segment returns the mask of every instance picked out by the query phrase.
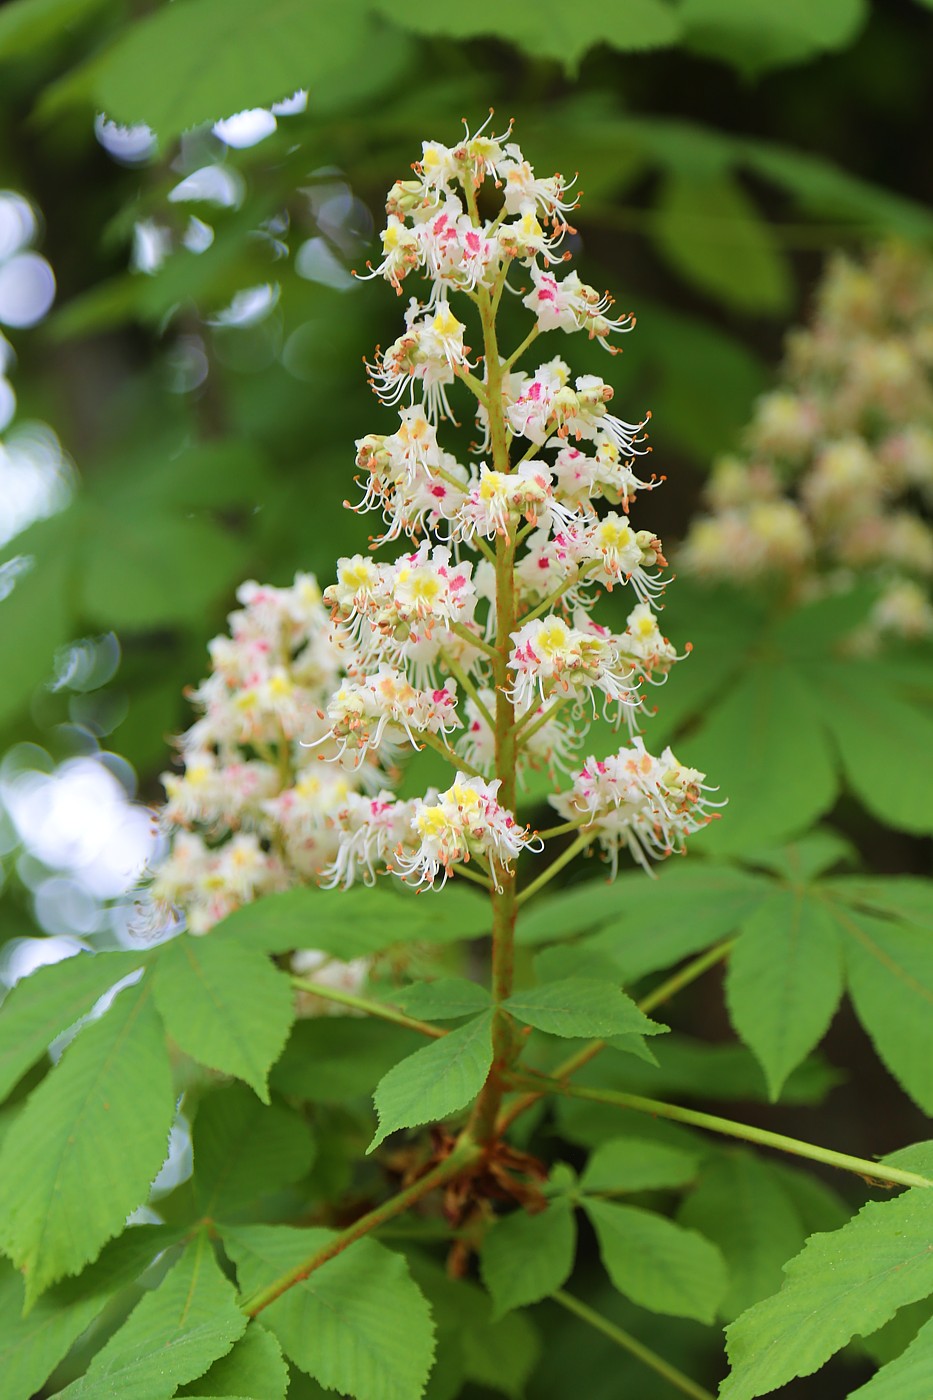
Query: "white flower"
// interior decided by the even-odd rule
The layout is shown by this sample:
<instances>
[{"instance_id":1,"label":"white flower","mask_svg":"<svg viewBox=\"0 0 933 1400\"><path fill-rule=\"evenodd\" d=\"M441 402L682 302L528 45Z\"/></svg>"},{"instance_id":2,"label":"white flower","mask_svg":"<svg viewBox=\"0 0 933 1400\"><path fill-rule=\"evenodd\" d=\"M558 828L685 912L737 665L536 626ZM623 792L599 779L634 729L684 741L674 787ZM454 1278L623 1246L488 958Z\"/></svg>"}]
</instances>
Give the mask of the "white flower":
<instances>
[{"instance_id":1,"label":"white flower","mask_svg":"<svg viewBox=\"0 0 933 1400\"><path fill-rule=\"evenodd\" d=\"M509 658L509 667L515 677L509 694L519 711L525 710L538 698L543 701L556 693L577 699L598 690L605 696L605 702L632 709L641 703L636 690L638 679L634 667L622 657L617 639L607 630L578 617L584 626L571 626L560 616L553 615L528 623L511 635L514 645Z\"/></svg>"},{"instance_id":2,"label":"white flower","mask_svg":"<svg viewBox=\"0 0 933 1400\"><path fill-rule=\"evenodd\" d=\"M592 830L593 838L609 853L615 874L619 849L624 845L647 871L649 859L658 859L683 849L685 838L709 823L715 815L709 809L720 804L712 803L702 795L712 790L704 783L705 774L680 764L668 747L658 759L650 754L639 737L604 760L587 758L570 791L551 798L551 803L567 820L580 820L584 831Z\"/></svg>"},{"instance_id":3,"label":"white flower","mask_svg":"<svg viewBox=\"0 0 933 1400\"><path fill-rule=\"evenodd\" d=\"M613 301L608 295L602 296L591 287L581 282L575 270L561 281L553 273L534 264L530 269L534 288L522 301L535 314L539 330L543 332L559 328L569 334L585 329L591 339L596 338L605 346L605 338L611 333L623 333L634 329L635 319L631 314L612 320L607 315Z\"/></svg>"},{"instance_id":4,"label":"white flower","mask_svg":"<svg viewBox=\"0 0 933 1400\"><path fill-rule=\"evenodd\" d=\"M393 867L407 880L416 884L443 885L456 864L467 862L476 855L488 859L494 880L498 886L500 873L508 868L523 848L541 849L541 842L518 825L513 815L497 803L499 780L492 782L458 773L454 782L446 791L416 802L410 827L416 842L411 849L397 852Z\"/></svg>"},{"instance_id":5,"label":"white flower","mask_svg":"<svg viewBox=\"0 0 933 1400\"><path fill-rule=\"evenodd\" d=\"M383 663L374 674L359 682L348 681L337 690L327 706L326 717L331 723L325 737L336 741L340 757L349 751L356 753L359 762L369 749L378 749L388 728L397 738L401 730L413 746L418 747L417 736L424 733L446 735L461 724L456 711L457 699L455 682L450 678L443 688L427 691L414 688L402 672Z\"/></svg>"}]
</instances>

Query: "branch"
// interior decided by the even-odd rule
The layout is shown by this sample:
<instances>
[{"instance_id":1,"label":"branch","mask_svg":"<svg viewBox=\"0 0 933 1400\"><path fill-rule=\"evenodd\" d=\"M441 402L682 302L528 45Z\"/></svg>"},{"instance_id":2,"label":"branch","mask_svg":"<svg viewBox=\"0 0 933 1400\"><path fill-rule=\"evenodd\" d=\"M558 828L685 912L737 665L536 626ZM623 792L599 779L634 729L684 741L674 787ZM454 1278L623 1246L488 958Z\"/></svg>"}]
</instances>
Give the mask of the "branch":
<instances>
[{"instance_id":1,"label":"branch","mask_svg":"<svg viewBox=\"0 0 933 1400\"><path fill-rule=\"evenodd\" d=\"M553 861L551 865L518 895L516 903L519 907L544 886L566 865L578 854L594 841L594 836L591 830L586 830Z\"/></svg>"},{"instance_id":2,"label":"branch","mask_svg":"<svg viewBox=\"0 0 933 1400\"><path fill-rule=\"evenodd\" d=\"M668 1000L678 991L695 980L732 950L735 940L730 939L722 942L695 958L636 1003L639 1009L646 1014ZM595 1039L557 1066L553 1073L555 1079L564 1080L588 1063L606 1047L607 1043L604 1039ZM500 1119L499 1131L503 1132L520 1116L536 1103L541 1094L531 1093L523 1096L511 1104Z\"/></svg>"},{"instance_id":3,"label":"branch","mask_svg":"<svg viewBox=\"0 0 933 1400\"><path fill-rule=\"evenodd\" d=\"M455 770L464 772L470 775L482 778L483 774L445 742L429 731L417 730L418 742L427 745L447 760Z\"/></svg>"},{"instance_id":4,"label":"branch","mask_svg":"<svg viewBox=\"0 0 933 1400\"><path fill-rule=\"evenodd\" d=\"M669 1382L684 1394L695 1400L714 1400L714 1396L652 1350L623 1330L563 1290L559 1290L552 1295L552 1299L613 1341Z\"/></svg>"},{"instance_id":5,"label":"branch","mask_svg":"<svg viewBox=\"0 0 933 1400\"><path fill-rule=\"evenodd\" d=\"M921 1175L839 1152L774 1132L702 1112L619 1091L587 1089L555 1079L516 1073L510 1076L511 1082L521 1088L535 1088L589 1101L644 1113L806 1158L856 1174L872 1182L912 1187L933 1188L933 1181Z\"/></svg>"},{"instance_id":6,"label":"branch","mask_svg":"<svg viewBox=\"0 0 933 1400\"><path fill-rule=\"evenodd\" d=\"M370 1016L404 1026L432 1038L440 1038L448 1033L443 1029L409 1016L392 1006L352 993L297 976L291 976L291 983L296 989L351 1008Z\"/></svg>"},{"instance_id":7,"label":"branch","mask_svg":"<svg viewBox=\"0 0 933 1400\"><path fill-rule=\"evenodd\" d=\"M361 1217L300 1264L292 1268L264 1288L241 1300L240 1306L249 1317L254 1317L295 1285L302 1282L318 1269L358 1240L407 1209L433 1190L472 1166L482 1156L482 1149L468 1138L460 1142L450 1156L407 1188Z\"/></svg>"}]
</instances>

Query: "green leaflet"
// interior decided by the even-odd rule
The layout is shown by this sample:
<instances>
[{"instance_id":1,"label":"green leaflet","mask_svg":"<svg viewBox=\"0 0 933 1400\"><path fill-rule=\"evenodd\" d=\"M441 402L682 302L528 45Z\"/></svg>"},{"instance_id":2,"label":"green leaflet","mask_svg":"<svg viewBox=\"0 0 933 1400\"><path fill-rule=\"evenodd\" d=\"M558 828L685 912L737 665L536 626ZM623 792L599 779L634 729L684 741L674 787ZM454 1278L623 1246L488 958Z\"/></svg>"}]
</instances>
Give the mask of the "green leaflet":
<instances>
[{"instance_id":1,"label":"green leaflet","mask_svg":"<svg viewBox=\"0 0 933 1400\"><path fill-rule=\"evenodd\" d=\"M807 883L840 864L857 864L857 854L853 846L836 832L823 828L817 828L799 839L779 847L743 852L742 862L772 872L796 885Z\"/></svg>"},{"instance_id":2,"label":"green leaflet","mask_svg":"<svg viewBox=\"0 0 933 1400\"><path fill-rule=\"evenodd\" d=\"M916 1188L893 1200L866 1205L851 1221L836 1232L811 1236L801 1253L785 1267L786 1279L780 1292L752 1307L727 1329L728 1351L732 1369L721 1390L722 1400L754 1400L798 1377L813 1373L856 1334L869 1334L882 1325L898 1308L933 1292L933 1253L929 1246L933 1224L933 1192Z\"/></svg>"},{"instance_id":3,"label":"green leaflet","mask_svg":"<svg viewBox=\"0 0 933 1400\"><path fill-rule=\"evenodd\" d=\"M688 47L697 53L732 64L747 76L755 76L768 69L802 62L825 51L839 49L853 40L864 22L868 8L865 0L822 0L819 5L808 4L806 0L793 0L777 9L767 0L684 0L681 12L686 31L685 39Z\"/></svg>"},{"instance_id":4,"label":"green leaflet","mask_svg":"<svg viewBox=\"0 0 933 1400\"><path fill-rule=\"evenodd\" d=\"M247 1319L237 1306L235 1289L225 1278L214 1257L213 1245L203 1231L191 1243L157 1288L145 1295L119 1330L94 1357L84 1375L60 1392L61 1400L166 1400L174 1394L179 1384L203 1374L216 1358L226 1353L246 1328Z\"/></svg>"},{"instance_id":5,"label":"green leaflet","mask_svg":"<svg viewBox=\"0 0 933 1400\"><path fill-rule=\"evenodd\" d=\"M375 0L374 9L418 32L460 39L491 35L510 41L529 54L558 62L574 74L584 53L595 44L606 44L626 52L646 50L669 45L677 38L680 27L675 13L659 0L627 0L624 8L618 10L600 5L598 0L586 0L571 14L555 0L516 0L505 11L492 0L479 0L465 8L450 9L412 8L400 12L389 0Z\"/></svg>"},{"instance_id":6,"label":"green leaflet","mask_svg":"<svg viewBox=\"0 0 933 1400\"><path fill-rule=\"evenodd\" d=\"M802 1248L808 1232L782 1179L765 1158L742 1150L717 1153L705 1162L698 1181L679 1209L678 1219L681 1224L699 1231L720 1248L728 1269L728 1287L720 1306L720 1315L728 1322L781 1285L783 1264Z\"/></svg>"},{"instance_id":7,"label":"green leaflet","mask_svg":"<svg viewBox=\"0 0 933 1400\"><path fill-rule=\"evenodd\" d=\"M101 508L86 501L80 510L90 518L78 527L97 538L98 547L88 551L83 561L81 601L84 613L98 625L129 631L149 631L161 626L189 622L192 608L206 609L222 595L237 572L241 557L241 547L226 530L209 520L180 518L160 511L126 514ZM109 549L99 548L101 538L108 539Z\"/></svg>"},{"instance_id":8,"label":"green leaflet","mask_svg":"<svg viewBox=\"0 0 933 1400\"><path fill-rule=\"evenodd\" d=\"M532 1215L520 1210L498 1219L485 1235L480 1252L480 1268L482 1279L492 1298L495 1316L501 1316L512 1309L529 1305L551 1295L565 1283L573 1268L576 1234L572 1203L567 1197L555 1197L545 1210Z\"/></svg>"},{"instance_id":9,"label":"green leaflet","mask_svg":"<svg viewBox=\"0 0 933 1400\"><path fill-rule=\"evenodd\" d=\"M24 1316L24 1279L7 1260L0 1262L0 1375L3 1379L4 1400L31 1400L78 1337L105 1307L109 1299L138 1276L159 1252L177 1243L182 1233L164 1226L142 1226L130 1230L106 1246L97 1262L75 1279L68 1279L45 1292Z\"/></svg>"},{"instance_id":10,"label":"green leaflet","mask_svg":"<svg viewBox=\"0 0 933 1400\"><path fill-rule=\"evenodd\" d=\"M603 1143L592 1153L581 1178L581 1189L589 1193L609 1193L678 1188L693 1182L699 1170L699 1156L669 1144L632 1136L615 1138Z\"/></svg>"},{"instance_id":11,"label":"green leaflet","mask_svg":"<svg viewBox=\"0 0 933 1400\"><path fill-rule=\"evenodd\" d=\"M44 43L60 34L63 26L72 24L102 8L107 0L15 0L5 6L0 17L0 61L33 52Z\"/></svg>"},{"instance_id":12,"label":"green leaflet","mask_svg":"<svg viewBox=\"0 0 933 1400\"><path fill-rule=\"evenodd\" d=\"M245 1085L234 1084L207 1095L200 1101L193 1129L194 1191L200 1215L222 1219L265 1193L301 1178L309 1169L314 1157L314 1143L308 1126L298 1113L280 1104L263 1105Z\"/></svg>"},{"instance_id":13,"label":"green leaflet","mask_svg":"<svg viewBox=\"0 0 933 1400\"><path fill-rule=\"evenodd\" d=\"M414 1017L429 1020L454 1019L483 1011L491 1003L488 991L476 983L460 977L444 977L434 981L413 983L398 990L388 989L385 999Z\"/></svg>"},{"instance_id":14,"label":"green leaflet","mask_svg":"<svg viewBox=\"0 0 933 1400\"><path fill-rule=\"evenodd\" d=\"M753 1050L766 1073L772 1099L777 1099L788 1075L823 1038L843 992L843 971L839 939L829 910L800 890L780 891L747 920L729 958L726 992L731 1022L743 1041Z\"/></svg>"},{"instance_id":15,"label":"green leaflet","mask_svg":"<svg viewBox=\"0 0 933 1400\"><path fill-rule=\"evenodd\" d=\"M358 1400L420 1400L434 1354L433 1328L428 1304L411 1278L404 1260L372 1239L358 1241L297 1284L263 1311L264 1324L275 1334L288 1356L326 1388L348 1393ZM270 1283L275 1277L306 1259L333 1237L330 1231L259 1226L223 1228L224 1246L236 1264L241 1290L248 1294Z\"/></svg>"},{"instance_id":16,"label":"green leaflet","mask_svg":"<svg viewBox=\"0 0 933 1400\"><path fill-rule=\"evenodd\" d=\"M264 1102L268 1102L267 1075L285 1045L294 1015L292 994L288 978L271 964L265 954L212 936L200 938L183 934L161 947L154 969L154 995L169 1034L185 1052L208 1067L241 1078L250 1085Z\"/></svg>"},{"instance_id":17,"label":"green leaflet","mask_svg":"<svg viewBox=\"0 0 933 1400\"><path fill-rule=\"evenodd\" d=\"M301 887L247 904L218 924L211 934L216 939L233 939L255 950L278 954L301 948L314 948L345 961L374 954L403 941L447 942L488 931L489 902L473 892L452 887L441 896L407 897L380 887L331 890Z\"/></svg>"},{"instance_id":18,"label":"green leaflet","mask_svg":"<svg viewBox=\"0 0 933 1400\"><path fill-rule=\"evenodd\" d=\"M179 1395L195 1394L201 1397L230 1397L237 1395L260 1397L264 1400L285 1400L289 1379L287 1366L277 1339L258 1321L252 1321L227 1354L216 1360L206 1373L179 1391Z\"/></svg>"},{"instance_id":19,"label":"green leaflet","mask_svg":"<svg viewBox=\"0 0 933 1400\"><path fill-rule=\"evenodd\" d=\"M587 934L585 948L609 954L618 967L621 981L628 983L651 971L659 970L731 933L772 891L771 881L725 864L687 861L661 870L656 880L646 880L641 870L622 874L612 885L594 879L582 882L557 895L535 902L519 921L516 940L521 944L541 944Z\"/></svg>"},{"instance_id":20,"label":"green leaflet","mask_svg":"<svg viewBox=\"0 0 933 1400\"><path fill-rule=\"evenodd\" d=\"M933 1112L933 943L928 929L894 922L836 907L832 913L844 939L849 988L855 1007L882 1060L907 1091L926 1112Z\"/></svg>"},{"instance_id":21,"label":"green leaflet","mask_svg":"<svg viewBox=\"0 0 933 1400\"><path fill-rule=\"evenodd\" d=\"M373 28L362 5L346 4L333 24L321 25L317 11L302 0L275 0L260 13L242 0L192 0L174 12L170 5L125 28L113 44L50 90L45 109L52 112L67 102L90 98L120 122L148 122L166 142L186 129L244 109L277 101L303 85L313 90L322 110L375 92L392 76L404 51L397 36L385 27Z\"/></svg>"},{"instance_id":22,"label":"green leaflet","mask_svg":"<svg viewBox=\"0 0 933 1400\"><path fill-rule=\"evenodd\" d=\"M912 704L892 692L887 671L852 662L847 666L838 664L828 671L815 693L837 746L848 782L869 811L896 829L920 833L933 832L933 724L928 707Z\"/></svg>"},{"instance_id":23,"label":"green leaflet","mask_svg":"<svg viewBox=\"0 0 933 1400\"><path fill-rule=\"evenodd\" d=\"M652 1021L617 987L602 981L580 977L551 982L513 994L504 1005L517 1019L542 1031L564 1037L603 1037L628 1034L653 1035L665 1032L667 1028Z\"/></svg>"},{"instance_id":24,"label":"green leaflet","mask_svg":"<svg viewBox=\"0 0 933 1400\"><path fill-rule=\"evenodd\" d=\"M486 1079L492 1060L491 1030L493 1013L489 1010L473 1020L425 1046L396 1065L382 1078L373 1096L379 1119L379 1128L367 1150L371 1153L392 1131L442 1119L463 1108L475 1098Z\"/></svg>"},{"instance_id":25,"label":"green leaflet","mask_svg":"<svg viewBox=\"0 0 933 1400\"><path fill-rule=\"evenodd\" d=\"M437 1362L428 1392L432 1400L437 1391L448 1400L456 1400L465 1381L471 1381L516 1400L524 1400L527 1384L538 1360L540 1348L536 1331L525 1312L513 1312L494 1320L492 1303L486 1293L470 1282L449 1279L439 1265L413 1253L410 1271L430 1304L437 1331Z\"/></svg>"},{"instance_id":26,"label":"green leaflet","mask_svg":"<svg viewBox=\"0 0 933 1400\"><path fill-rule=\"evenodd\" d=\"M884 914L902 921L933 929L933 880L907 876L842 876L822 882L825 891L849 904Z\"/></svg>"},{"instance_id":27,"label":"green leaflet","mask_svg":"<svg viewBox=\"0 0 933 1400\"><path fill-rule=\"evenodd\" d=\"M406 1055L425 1045L423 1037L416 1032L373 1019L327 1016L296 1021L282 1056L271 1071L270 1081L273 1088L285 1095L296 1095L313 1103L340 1104L357 1097L370 1096L374 1085Z\"/></svg>"},{"instance_id":28,"label":"green leaflet","mask_svg":"<svg viewBox=\"0 0 933 1400\"><path fill-rule=\"evenodd\" d=\"M927 1400L933 1391L933 1318L923 1326L903 1353L885 1366L866 1384L850 1394L849 1400Z\"/></svg>"},{"instance_id":29,"label":"green leaflet","mask_svg":"<svg viewBox=\"0 0 933 1400\"><path fill-rule=\"evenodd\" d=\"M64 521L60 518L42 522L17 537L15 554L23 557L25 564L10 593L0 601L4 649L4 674L0 702L0 722L7 722L27 703L34 689L51 675L55 650L69 639L72 607L67 592L73 561L73 544Z\"/></svg>"},{"instance_id":30,"label":"green leaflet","mask_svg":"<svg viewBox=\"0 0 933 1400\"><path fill-rule=\"evenodd\" d=\"M696 1231L684 1229L663 1216L635 1207L585 1197L582 1203L596 1231L603 1264L615 1287L632 1301L652 1311L712 1322L727 1284L725 1265L717 1248Z\"/></svg>"},{"instance_id":31,"label":"green leaflet","mask_svg":"<svg viewBox=\"0 0 933 1400\"><path fill-rule=\"evenodd\" d=\"M29 1067L46 1053L52 1040L89 1012L99 997L123 977L140 966L141 958L139 954L114 952L99 954L85 953L39 969L17 985L3 1003L0 1015L0 1101L6 1096Z\"/></svg>"},{"instance_id":32,"label":"green leaflet","mask_svg":"<svg viewBox=\"0 0 933 1400\"><path fill-rule=\"evenodd\" d=\"M779 840L811 823L831 806L838 788L831 747L809 682L790 663L760 661L750 666L688 740L677 744L677 756L707 772L730 802L721 819L702 835L705 848L718 853L742 851Z\"/></svg>"},{"instance_id":33,"label":"green leaflet","mask_svg":"<svg viewBox=\"0 0 933 1400\"><path fill-rule=\"evenodd\" d=\"M150 1185L164 1159L176 1104L163 1032L146 982L122 991L104 1015L81 1030L58 1064L35 1090L7 1133L0 1156L0 1244L16 1265L27 1272L27 1305L61 1275L78 1272L124 1224L127 1214L145 1200Z\"/></svg>"},{"instance_id":34,"label":"green leaflet","mask_svg":"<svg viewBox=\"0 0 933 1400\"><path fill-rule=\"evenodd\" d=\"M725 172L705 179L693 178L671 171L664 182L654 220L655 237L663 253L684 278L722 303L744 311L778 313L786 310L790 299L791 283L787 261L768 226L737 181Z\"/></svg>"}]
</instances>

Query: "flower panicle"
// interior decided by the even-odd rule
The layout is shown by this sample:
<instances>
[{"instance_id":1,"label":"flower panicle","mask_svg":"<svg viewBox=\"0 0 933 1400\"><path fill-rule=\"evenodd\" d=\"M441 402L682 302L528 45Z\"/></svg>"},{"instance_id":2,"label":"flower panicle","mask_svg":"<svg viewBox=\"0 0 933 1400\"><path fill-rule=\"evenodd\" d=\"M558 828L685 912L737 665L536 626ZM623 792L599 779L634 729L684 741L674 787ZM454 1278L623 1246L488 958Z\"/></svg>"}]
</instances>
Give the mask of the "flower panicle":
<instances>
[{"instance_id":1,"label":"flower panicle","mask_svg":"<svg viewBox=\"0 0 933 1400\"><path fill-rule=\"evenodd\" d=\"M623 846L642 864L675 851L712 816L703 775L680 765L669 751L654 759L639 737L645 684L659 684L682 657L662 634L656 613L669 578L663 547L655 532L632 522L631 512L664 478L646 470L648 414L614 414L614 388L597 374L575 374L560 355L526 368L521 362L541 336L579 334L609 350L636 320L564 266L570 257L573 181L536 174L508 129L494 136L489 122L451 146L426 140L410 174L389 190L381 259L368 270L400 293L422 278L422 296L409 295L400 336L366 364L375 397L396 416L388 431L367 433L356 441L358 498L347 507L383 521L369 551L340 558L323 594L310 576L299 576L290 589L244 584L228 635L211 643L212 673L192 694L200 715L180 743L185 772L167 774L165 821L176 834L171 852L155 880L158 896L184 909L191 927L201 932L238 903L305 881L342 888L391 876L422 891L464 874L501 893L521 855L544 844L514 812L515 781L536 768L572 785L553 804L616 862ZM413 753L429 748L454 768L454 782L413 799L396 795L402 770ZM591 717L601 711L628 732L630 744L605 760L580 759ZM497 316L504 291L517 293L509 311L531 318L526 337L509 356L498 349ZM442 438L470 397L481 446L468 453ZM629 597L625 626L597 619L601 596ZM402 549L394 558L372 557L385 544Z\"/></svg>"}]
</instances>

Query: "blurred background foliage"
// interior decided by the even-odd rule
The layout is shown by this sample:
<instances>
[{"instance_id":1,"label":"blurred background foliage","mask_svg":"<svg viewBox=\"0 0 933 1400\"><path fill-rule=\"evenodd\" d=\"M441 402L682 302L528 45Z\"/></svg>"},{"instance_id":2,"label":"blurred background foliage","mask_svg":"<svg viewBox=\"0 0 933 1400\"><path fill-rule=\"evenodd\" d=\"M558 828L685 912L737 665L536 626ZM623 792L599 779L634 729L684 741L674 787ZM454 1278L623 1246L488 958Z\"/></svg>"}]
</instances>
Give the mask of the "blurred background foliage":
<instances>
[{"instance_id":1,"label":"blurred background foliage","mask_svg":"<svg viewBox=\"0 0 933 1400\"><path fill-rule=\"evenodd\" d=\"M826 255L896 236L926 247L933 241L933 170L923 135L933 120L930 0L544 0L401 7L384 0L179 0L141 5L120 0L9 0L0 11L0 186L29 202L0 202L0 351L14 396L0 447L0 845L8 886L0 934L21 952L0 965L6 983L46 956L28 939L121 941L102 905L128 886L153 842L125 795L158 803L170 736L190 721L182 691L206 672L205 642L222 628L238 583L249 576L285 585L299 568L329 580L336 555L359 549L366 525L341 507L352 486L354 439L380 426L359 358L395 337L400 308L386 288L351 278L376 253L385 189L419 155L422 138L453 142L463 116L473 128L493 106L497 130L514 116L521 145L540 172L581 170L576 243L583 276L639 316L612 377L627 418L652 410L653 465L668 481L651 503L651 522L668 544L684 537L714 456L737 446L757 396L772 384L787 327L805 318ZM820 734L801 749L800 696L833 631L853 625L849 611L798 613L775 634L766 608L737 587L710 593L681 578L669 595L670 636L697 649L660 697L654 737L673 737L722 784L733 806L707 850L746 856L828 814L875 871L928 873L933 813L933 668L927 643L897 657L898 696L877 664L849 662L826 682ZM782 1105L769 1124L869 1153L871 1105L883 1105L892 1146L922 1136L921 1121L844 1012L826 1047L860 1082L859 1100L842 1087L823 1109ZM875 746L872 770L836 758L833 696L868 695L852 750ZM22 306L29 245L55 270L55 305ZM686 1031L713 1041L727 1037L725 1010L709 998L684 1002ZM909 745L913 783L908 811L890 775ZM276 122L233 123L212 129L218 118L278 104ZM540 1395L564 1395L575 1384L557 1368L541 1381ZM595 1350L592 1395L611 1373ZM586 1125L566 1123L566 1139L590 1145ZM592 346L575 369L606 369ZM704 1345L683 1325L682 1358ZM639 1396L652 1400L656 1382L640 1372ZM698 712L720 705L697 730Z\"/></svg>"}]
</instances>

